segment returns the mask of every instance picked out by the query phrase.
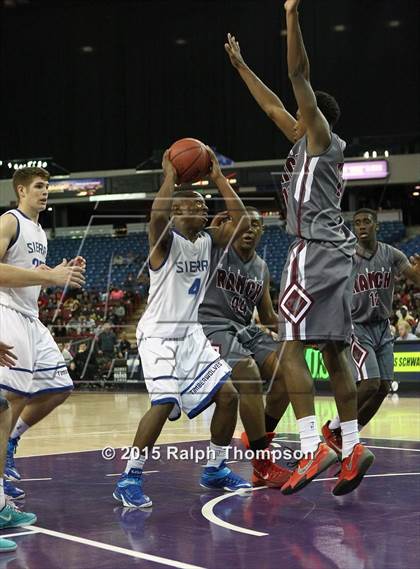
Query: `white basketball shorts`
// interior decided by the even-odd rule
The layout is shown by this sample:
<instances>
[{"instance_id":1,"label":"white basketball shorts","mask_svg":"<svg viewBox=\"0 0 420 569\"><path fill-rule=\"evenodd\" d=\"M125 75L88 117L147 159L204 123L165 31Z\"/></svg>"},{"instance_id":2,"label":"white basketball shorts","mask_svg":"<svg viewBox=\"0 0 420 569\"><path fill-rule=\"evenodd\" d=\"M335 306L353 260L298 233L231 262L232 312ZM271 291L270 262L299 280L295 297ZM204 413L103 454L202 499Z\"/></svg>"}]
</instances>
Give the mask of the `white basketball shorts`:
<instances>
[{"instance_id":1,"label":"white basketball shorts","mask_svg":"<svg viewBox=\"0 0 420 569\"><path fill-rule=\"evenodd\" d=\"M190 419L196 416L211 404L214 396L231 374L231 367L222 359L212 346L204 334L201 327L195 327L192 333L181 339L149 338L140 337L138 330L139 350L140 358L147 389L151 400L152 405L175 403L169 419L174 420L179 418L182 410Z\"/></svg>"},{"instance_id":2,"label":"white basketball shorts","mask_svg":"<svg viewBox=\"0 0 420 569\"><path fill-rule=\"evenodd\" d=\"M59 392L73 389L73 383L70 377L63 357L49 330L37 319L30 318L8 307L0 305L0 340L8 345L13 346L12 351L17 357L17 362L13 368L0 367L0 388L9 391L28 397L51 392Z\"/></svg>"}]
</instances>

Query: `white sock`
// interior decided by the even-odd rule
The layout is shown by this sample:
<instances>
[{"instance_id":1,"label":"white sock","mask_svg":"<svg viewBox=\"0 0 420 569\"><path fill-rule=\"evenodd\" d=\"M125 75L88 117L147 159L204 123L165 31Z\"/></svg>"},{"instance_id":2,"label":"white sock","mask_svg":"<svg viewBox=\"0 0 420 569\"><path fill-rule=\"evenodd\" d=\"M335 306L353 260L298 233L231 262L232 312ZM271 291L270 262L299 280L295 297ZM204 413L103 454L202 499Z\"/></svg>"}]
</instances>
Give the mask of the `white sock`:
<instances>
[{"instance_id":1,"label":"white sock","mask_svg":"<svg viewBox=\"0 0 420 569\"><path fill-rule=\"evenodd\" d=\"M330 421L329 428L332 430L338 429L340 426L340 420L338 414L335 418Z\"/></svg>"},{"instance_id":2,"label":"white sock","mask_svg":"<svg viewBox=\"0 0 420 569\"><path fill-rule=\"evenodd\" d=\"M140 469L142 472L145 463L146 461L146 456L144 455L140 455L140 459L136 460L131 459L127 461L127 464L124 472L128 474L129 473L131 469Z\"/></svg>"},{"instance_id":3,"label":"white sock","mask_svg":"<svg viewBox=\"0 0 420 569\"><path fill-rule=\"evenodd\" d=\"M297 420L300 436L301 446L301 450L306 456L306 454L315 452L318 446L321 441L318 431L317 420L315 416L309 416Z\"/></svg>"},{"instance_id":4,"label":"white sock","mask_svg":"<svg viewBox=\"0 0 420 569\"><path fill-rule=\"evenodd\" d=\"M3 478L0 478L0 510L4 508L6 504L4 492L4 482Z\"/></svg>"},{"instance_id":5,"label":"white sock","mask_svg":"<svg viewBox=\"0 0 420 569\"><path fill-rule=\"evenodd\" d=\"M350 455L355 445L359 443L359 437L358 424L357 419L349 421L343 422L341 423L342 439L342 457L345 458Z\"/></svg>"},{"instance_id":6,"label":"white sock","mask_svg":"<svg viewBox=\"0 0 420 569\"><path fill-rule=\"evenodd\" d=\"M23 435L24 432L30 428L30 426L28 425L19 417L15 426L10 436L10 438L14 439L19 437Z\"/></svg>"},{"instance_id":7,"label":"white sock","mask_svg":"<svg viewBox=\"0 0 420 569\"><path fill-rule=\"evenodd\" d=\"M208 449L208 460L206 466L206 468L210 467L219 468L224 460L228 459L228 452L229 446L220 446L210 442Z\"/></svg>"}]
</instances>

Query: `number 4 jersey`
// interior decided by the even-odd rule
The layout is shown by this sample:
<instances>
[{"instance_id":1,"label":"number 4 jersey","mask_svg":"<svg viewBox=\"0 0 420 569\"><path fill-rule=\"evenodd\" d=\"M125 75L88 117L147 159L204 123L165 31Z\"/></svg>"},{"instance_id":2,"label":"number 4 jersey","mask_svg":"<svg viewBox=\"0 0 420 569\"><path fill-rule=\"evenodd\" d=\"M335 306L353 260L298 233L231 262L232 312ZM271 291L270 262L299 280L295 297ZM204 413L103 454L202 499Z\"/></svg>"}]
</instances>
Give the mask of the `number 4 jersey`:
<instances>
[{"instance_id":1,"label":"number 4 jersey","mask_svg":"<svg viewBox=\"0 0 420 569\"><path fill-rule=\"evenodd\" d=\"M45 264L47 255L47 238L45 233L41 226L30 219L22 212L18 209L8 211L5 215L13 215L17 221L17 229L16 234L10 243L2 262L19 268L32 269L41 264ZM10 288L0 287L0 305L6 306L15 310L27 316L34 318L38 318L38 299L41 288L40 286L28 286L30 287Z\"/></svg>"},{"instance_id":2,"label":"number 4 jersey","mask_svg":"<svg viewBox=\"0 0 420 569\"><path fill-rule=\"evenodd\" d=\"M194 332L194 328L199 327L198 320L198 308L203 298L209 274L212 243L210 235L206 231L200 232L196 240L192 242L173 229L171 233L168 254L162 265L156 271L149 267L150 275L150 286L148 302L145 312L139 322L137 330L137 337L151 337L175 339L182 338Z\"/></svg>"},{"instance_id":3,"label":"number 4 jersey","mask_svg":"<svg viewBox=\"0 0 420 569\"><path fill-rule=\"evenodd\" d=\"M355 277L352 304L352 322L362 324L386 320L391 316L395 276L404 271L410 265L406 255L397 249L379 241L375 252L366 251L358 244L353 259L353 273Z\"/></svg>"}]
</instances>

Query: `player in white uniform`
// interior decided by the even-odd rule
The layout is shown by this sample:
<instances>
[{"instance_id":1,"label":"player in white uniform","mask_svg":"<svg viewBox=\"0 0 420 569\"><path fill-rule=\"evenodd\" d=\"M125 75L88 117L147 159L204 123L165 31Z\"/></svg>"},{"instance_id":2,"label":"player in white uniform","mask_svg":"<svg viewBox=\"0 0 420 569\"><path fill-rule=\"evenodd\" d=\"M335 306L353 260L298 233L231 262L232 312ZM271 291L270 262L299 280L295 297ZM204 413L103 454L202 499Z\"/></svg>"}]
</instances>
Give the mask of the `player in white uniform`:
<instances>
[{"instance_id":1,"label":"player in white uniform","mask_svg":"<svg viewBox=\"0 0 420 569\"><path fill-rule=\"evenodd\" d=\"M250 223L246 209L222 173L214 153L209 149L212 160L211 178L220 191L233 222L230 231L222 226L203 231L207 221L207 207L202 196L193 190L174 193L176 174L166 152L163 160L164 180L152 207L149 234L150 253L149 257L150 285L148 305L138 325L137 334L141 362L152 405L140 422L132 447L141 457L129 461L115 488L114 497L128 507L149 507L153 503L142 491L142 473L147 454L153 447L167 419L176 420L183 410L189 418L195 417L212 403L216 404L211 425L211 440L208 461L200 482L203 487L234 490L251 486L225 465L228 448L235 428L237 416L237 394L230 380L231 369L212 347L198 322L198 307L202 300L209 275L211 246L224 247L249 229Z\"/></svg>"},{"instance_id":2,"label":"player in white uniform","mask_svg":"<svg viewBox=\"0 0 420 569\"><path fill-rule=\"evenodd\" d=\"M6 345L13 346L18 361L10 368L0 368L0 388L4 390L12 412L11 437L15 440L28 428L41 420L66 399L73 387L65 362L49 331L38 319L38 298L41 286L37 285L22 287L0 286L0 338ZM25 168L16 171L13 177L13 183L18 199L18 208L5 213L0 219L0 260L13 267L24 269L32 269L45 264L47 252L47 238L38 221L39 212L45 210L47 203L49 173L41 168ZM24 497L24 492L10 485L8 493L16 499ZM16 480L21 477L17 472L9 469ZM47 282L48 278L49 269L44 269Z\"/></svg>"},{"instance_id":3,"label":"player in white uniform","mask_svg":"<svg viewBox=\"0 0 420 569\"><path fill-rule=\"evenodd\" d=\"M84 269L77 266L66 266L65 262L51 270L40 267L33 269L22 269L0 263L0 287L16 287L40 285L49 286L62 286L68 285L80 287L84 281L83 275ZM33 513L22 512L6 502L3 477L6 456L7 444L10 432L11 420L11 413L9 404L6 398L0 396L0 529L30 525L36 522L36 517ZM16 356L13 351L13 347L0 341L0 366L13 367L16 363ZM7 539L0 538L0 552L14 551L17 547L15 542Z\"/></svg>"}]
</instances>

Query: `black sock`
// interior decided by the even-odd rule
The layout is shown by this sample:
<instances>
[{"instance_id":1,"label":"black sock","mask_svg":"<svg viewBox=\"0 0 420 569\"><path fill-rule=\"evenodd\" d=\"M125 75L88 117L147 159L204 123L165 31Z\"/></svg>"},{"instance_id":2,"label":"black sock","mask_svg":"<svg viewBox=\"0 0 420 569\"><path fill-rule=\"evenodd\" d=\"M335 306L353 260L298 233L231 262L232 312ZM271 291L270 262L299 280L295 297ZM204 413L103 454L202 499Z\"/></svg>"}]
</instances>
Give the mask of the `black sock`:
<instances>
[{"instance_id":1,"label":"black sock","mask_svg":"<svg viewBox=\"0 0 420 569\"><path fill-rule=\"evenodd\" d=\"M265 423L266 431L269 432L274 432L277 427L279 421L280 420L271 416L266 413L265 416Z\"/></svg>"},{"instance_id":2,"label":"black sock","mask_svg":"<svg viewBox=\"0 0 420 569\"><path fill-rule=\"evenodd\" d=\"M259 439L252 441L250 441L250 449L254 451L260 450L264 450L269 446L269 442L267 436L265 435Z\"/></svg>"}]
</instances>

